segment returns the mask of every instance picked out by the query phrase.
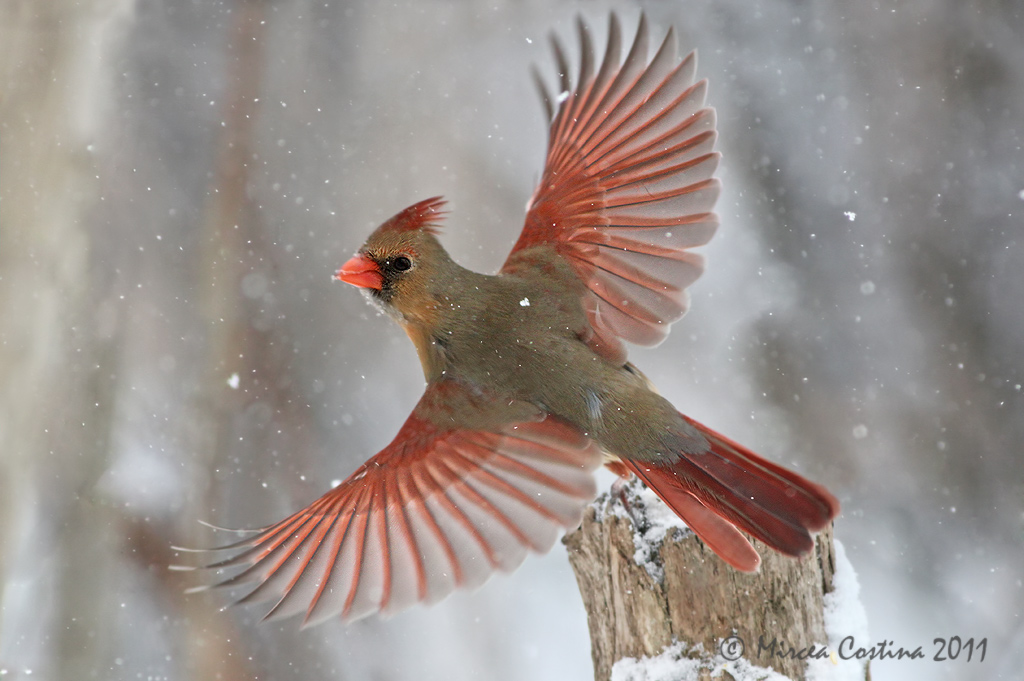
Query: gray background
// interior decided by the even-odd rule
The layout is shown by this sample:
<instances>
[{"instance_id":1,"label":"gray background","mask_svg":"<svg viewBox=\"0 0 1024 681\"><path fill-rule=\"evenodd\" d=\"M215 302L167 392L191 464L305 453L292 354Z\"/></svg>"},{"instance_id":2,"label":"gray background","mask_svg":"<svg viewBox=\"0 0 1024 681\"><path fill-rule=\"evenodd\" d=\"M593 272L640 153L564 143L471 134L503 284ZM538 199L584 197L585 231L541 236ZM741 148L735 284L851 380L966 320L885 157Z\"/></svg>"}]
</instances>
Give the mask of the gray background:
<instances>
[{"instance_id":1,"label":"gray background","mask_svg":"<svg viewBox=\"0 0 1024 681\"><path fill-rule=\"evenodd\" d=\"M379 222L414 201L444 193L452 209L443 240L461 264L493 272L518 234L524 206L542 167L546 133L527 67L553 72L545 34L555 28L576 52L572 16L582 11L603 43L608 5L598 2L449 2L8 0L0 5L0 666L8 679L487 679L585 679L591 674L584 611L562 547L479 590L393 618L298 631L298 621L259 625L259 607L220 611L227 594L182 595L201 578L165 567L191 561L169 545L207 546L225 539L196 520L234 527L264 525L309 502L389 441L423 389L416 355L401 330L330 276ZM693 288L693 309L662 346L632 356L683 411L828 485L844 503L836 531L859 574L873 638L913 648L940 636L989 637L986 663L889 662L873 665L874 679L1018 678L1024 663L1024 509L1024 370L1024 11L1017 0L885 0L843 3L807 0L723 0L617 4L628 34L644 7L658 37L674 24L683 49L696 48L720 122L722 230L706 249L709 271Z\"/></svg>"}]
</instances>

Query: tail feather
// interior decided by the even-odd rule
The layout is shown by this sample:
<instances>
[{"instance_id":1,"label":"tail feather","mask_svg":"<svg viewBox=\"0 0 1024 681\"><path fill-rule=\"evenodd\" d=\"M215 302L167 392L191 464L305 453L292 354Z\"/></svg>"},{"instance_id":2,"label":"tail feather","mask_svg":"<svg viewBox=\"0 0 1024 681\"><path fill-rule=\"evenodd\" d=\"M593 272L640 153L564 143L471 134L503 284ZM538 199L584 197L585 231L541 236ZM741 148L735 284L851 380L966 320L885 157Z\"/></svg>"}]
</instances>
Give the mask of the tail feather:
<instances>
[{"instance_id":1,"label":"tail feather","mask_svg":"<svg viewBox=\"0 0 1024 681\"><path fill-rule=\"evenodd\" d=\"M781 553L797 557L809 552L814 545L810 534L824 528L839 512L839 502L824 487L763 458L694 420L684 416L686 420L703 434L710 444L709 451L696 455L684 455L668 466L636 461L625 461L628 467L667 503L708 546L731 565L743 571L755 571L760 561L754 550L737 528L750 534Z\"/></svg>"},{"instance_id":2,"label":"tail feather","mask_svg":"<svg viewBox=\"0 0 1024 681\"><path fill-rule=\"evenodd\" d=\"M713 454L739 469L747 474L732 481L725 480L726 470L707 470L727 484L745 486L747 480L757 481L749 491L745 488L736 491L756 496L765 484L782 496L777 503L788 507L804 527L813 532L821 530L838 514L840 506L838 500L822 485L815 483L784 467L761 457L739 444L689 417L682 415L685 420L700 431L710 442Z\"/></svg>"}]
</instances>

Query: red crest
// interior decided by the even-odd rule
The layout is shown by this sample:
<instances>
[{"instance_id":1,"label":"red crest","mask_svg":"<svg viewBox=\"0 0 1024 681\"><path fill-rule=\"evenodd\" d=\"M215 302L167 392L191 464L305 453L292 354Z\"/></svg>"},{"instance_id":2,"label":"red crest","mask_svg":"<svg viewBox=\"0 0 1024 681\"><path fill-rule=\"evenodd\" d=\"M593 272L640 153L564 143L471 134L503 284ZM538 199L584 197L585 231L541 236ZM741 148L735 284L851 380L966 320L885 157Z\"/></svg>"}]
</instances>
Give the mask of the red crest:
<instances>
[{"instance_id":1,"label":"red crest","mask_svg":"<svg viewBox=\"0 0 1024 681\"><path fill-rule=\"evenodd\" d=\"M440 209L447 203L440 195L419 202L405 209L394 216L381 225L380 230L403 232L422 229L428 233L436 235L439 231L440 221L446 216L447 212Z\"/></svg>"}]
</instances>

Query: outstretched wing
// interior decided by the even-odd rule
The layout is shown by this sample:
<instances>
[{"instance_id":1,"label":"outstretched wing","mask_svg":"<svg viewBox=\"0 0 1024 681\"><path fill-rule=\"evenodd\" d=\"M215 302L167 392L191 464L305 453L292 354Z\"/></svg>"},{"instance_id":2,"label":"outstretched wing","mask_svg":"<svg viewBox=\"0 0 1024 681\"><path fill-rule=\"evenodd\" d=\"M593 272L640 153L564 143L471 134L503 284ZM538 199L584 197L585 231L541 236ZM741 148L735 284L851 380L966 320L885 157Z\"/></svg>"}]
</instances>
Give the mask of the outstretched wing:
<instances>
[{"instance_id":1,"label":"outstretched wing","mask_svg":"<svg viewBox=\"0 0 1024 681\"><path fill-rule=\"evenodd\" d=\"M305 625L338 615L348 622L377 612L391 614L419 602L434 603L458 587L478 587L496 570L515 570L528 551L549 551L560 529L578 525L584 508L596 494L592 471L602 463L598 448L576 429L531 410L523 422L523 410L508 412L508 402L484 399L452 382L431 385L392 443L360 467L351 477L299 512L227 548L239 553L208 567L243 569L215 586L257 584L240 602L275 600L268 617L283 617L305 612Z\"/></svg>"},{"instance_id":2,"label":"outstretched wing","mask_svg":"<svg viewBox=\"0 0 1024 681\"><path fill-rule=\"evenodd\" d=\"M717 229L717 217L711 212L720 190L713 176L720 155L712 150L716 138L714 110L704 106L707 81L694 82L696 54L678 60L674 35L671 30L648 65L648 28L642 15L630 54L620 63L621 34L616 16L611 16L605 57L595 75L591 38L583 21L578 22L582 54L577 82L573 88L561 47L553 40L561 78L557 112L550 126L549 150L542 179L530 202L523 231L501 271L512 272L531 263L530 249L539 246L555 247L587 285L583 302L595 336L588 340L597 352L616 361L626 360L622 340L642 345L655 345L667 336L670 324L680 318L689 306L686 288L703 272L703 258L688 249L705 244ZM552 104L541 86L550 113Z\"/></svg>"}]
</instances>

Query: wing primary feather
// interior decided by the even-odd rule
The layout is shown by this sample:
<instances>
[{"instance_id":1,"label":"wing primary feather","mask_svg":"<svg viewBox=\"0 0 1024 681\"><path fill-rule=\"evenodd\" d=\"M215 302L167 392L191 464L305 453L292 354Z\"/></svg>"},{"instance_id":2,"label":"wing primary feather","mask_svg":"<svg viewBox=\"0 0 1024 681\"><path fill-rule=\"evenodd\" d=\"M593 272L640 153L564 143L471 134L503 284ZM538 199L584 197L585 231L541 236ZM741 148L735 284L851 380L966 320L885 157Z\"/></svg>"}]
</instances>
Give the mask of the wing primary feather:
<instances>
[{"instance_id":1,"label":"wing primary feather","mask_svg":"<svg viewBox=\"0 0 1024 681\"><path fill-rule=\"evenodd\" d=\"M446 493L435 497L447 511L450 516L476 541L488 560L490 565L493 569L498 565L495 555L494 550L471 521L452 500ZM457 484L462 472L456 470L451 466L450 461L447 457L439 457L434 465L427 465L426 469L436 482L438 470L434 466L443 466L448 469L448 474L441 477L451 480L447 485ZM448 446L449 451L454 449Z\"/></svg>"},{"instance_id":2,"label":"wing primary feather","mask_svg":"<svg viewBox=\"0 0 1024 681\"><path fill-rule=\"evenodd\" d=\"M603 111L602 116L596 116L585 125L579 126L579 132L572 141L587 140L590 136L594 126L600 126L622 97L630 91L638 74L643 68L648 50L648 34L646 17L641 14L636 34L629 52L620 68L617 62L620 45L620 34L617 20L610 22L609 44L606 50L606 63L611 53L610 47L615 49L615 60L614 67L619 67L611 83L596 101L595 112ZM561 116L564 112L560 110L556 125L552 126L552 132L549 142L549 152L548 167L560 175L578 152L577 143L560 143L563 125L567 123L566 117ZM608 99L615 100L609 104ZM613 34L616 40L612 41Z\"/></svg>"},{"instance_id":3,"label":"wing primary feather","mask_svg":"<svg viewBox=\"0 0 1024 681\"><path fill-rule=\"evenodd\" d=\"M433 537L441 547L452 571L456 587L460 586L464 581L462 569L453 548L450 544L432 512L424 501L432 495L433 489L429 493L421 487L421 481L418 476L412 475L409 480L417 492L411 498L414 503L410 504L417 507L420 512L418 515L426 524ZM441 493L442 490L435 490Z\"/></svg>"},{"instance_id":4,"label":"wing primary feather","mask_svg":"<svg viewBox=\"0 0 1024 681\"><path fill-rule=\"evenodd\" d=\"M671 178L681 187L711 178L720 159L718 152L709 151L699 156L687 158L681 153L682 149L674 148L647 158L620 164L609 174L609 179L615 179L616 185L608 191L614 191L635 183ZM682 144L678 147L688 146L692 149L709 148L713 145L715 134L702 135L691 145ZM692 173L700 168L700 175L695 178L680 175L688 170ZM666 159L671 165L665 165Z\"/></svg>"},{"instance_id":5,"label":"wing primary feather","mask_svg":"<svg viewBox=\"0 0 1024 681\"><path fill-rule=\"evenodd\" d=\"M599 108L605 112L601 118L595 119L594 123L598 125L602 124L614 110L623 97L630 92L643 72L649 48L649 31L646 16L641 14L632 45L625 59L618 70L612 83L599 104ZM585 140L593 136L593 127L581 131Z\"/></svg>"},{"instance_id":6,"label":"wing primary feather","mask_svg":"<svg viewBox=\"0 0 1024 681\"><path fill-rule=\"evenodd\" d=\"M305 627L341 611L342 607L338 606L333 609L325 604L324 598L326 593L333 592L332 586L339 571L346 568L339 561L358 509L362 503L362 498L367 492L367 487L362 487L354 496L349 498L349 506L343 517L339 517L340 522L333 527L328 544L329 548L324 560L324 565L316 591L310 599L307 607L302 626Z\"/></svg>"},{"instance_id":7,"label":"wing primary feather","mask_svg":"<svg viewBox=\"0 0 1024 681\"><path fill-rule=\"evenodd\" d=\"M649 288L654 288L652 292L661 295L680 293L679 288L667 282L656 279L646 272L621 261L614 261L614 269L605 257L590 255L583 263L597 272L602 272L627 282ZM629 312L636 303L632 301L634 297L617 288L608 277L592 277L588 285L594 293L623 312ZM657 315L649 317L648 321L659 322ZM568 257L576 258L575 254ZM603 248L603 243L598 249Z\"/></svg>"},{"instance_id":8,"label":"wing primary feather","mask_svg":"<svg viewBox=\"0 0 1024 681\"><path fill-rule=\"evenodd\" d=\"M271 559L271 555L261 559L233 578L222 583L225 587L252 582L254 574L259 582L256 587L237 600L236 604L261 601L276 598L281 599L287 594L297 575L301 574L304 562L301 555L295 555L295 551L304 548L307 554L315 551L316 547L305 545L305 540L314 527L310 527L304 535L295 534L293 544L284 546L284 551ZM328 516L323 516L311 524L316 527ZM288 562L294 555L295 563L290 565Z\"/></svg>"},{"instance_id":9,"label":"wing primary feather","mask_svg":"<svg viewBox=\"0 0 1024 681\"><path fill-rule=\"evenodd\" d=\"M706 97L707 81L703 80L686 88L674 98L672 91L672 77L682 73L685 80L684 61L664 80L654 87L635 108L625 113L621 120L602 138L593 137L582 151L587 168L600 164L604 167L612 166L619 160L614 157L615 150L626 148L626 156L658 145L660 139L675 132L672 121L682 121L681 128L685 129L703 104ZM658 126L662 126L667 119L670 130L662 132ZM654 139L645 141L644 134L649 133ZM660 101L662 96L673 98L668 102ZM648 116L648 109L652 109L656 112ZM638 90L643 90L638 82Z\"/></svg>"},{"instance_id":10,"label":"wing primary feather","mask_svg":"<svg viewBox=\"0 0 1024 681\"><path fill-rule=\"evenodd\" d=\"M671 28L654 57L632 85L622 95L598 127L589 135L586 143L579 152L583 158L589 158L592 152L610 136L625 131L620 129L623 122L636 112L661 86L673 67L673 63L676 58L676 44L673 32ZM641 67L646 55L639 57ZM635 56L631 52L630 59Z\"/></svg>"},{"instance_id":11,"label":"wing primary feather","mask_svg":"<svg viewBox=\"0 0 1024 681\"><path fill-rule=\"evenodd\" d=\"M496 453L495 457L487 462L508 472L533 481L544 486L570 496L575 496L575 492L572 487L525 464L513 458Z\"/></svg>"},{"instance_id":12,"label":"wing primary feather","mask_svg":"<svg viewBox=\"0 0 1024 681\"><path fill-rule=\"evenodd\" d=\"M382 551L382 593L379 605L380 610L385 609L391 597L393 575L392 571L393 567L390 557L391 553L391 548L388 535L387 512L389 508L386 479L378 487L380 497L379 502L381 509L376 515L377 535L376 539Z\"/></svg>"},{"instance_id":13,"label":"wing primary feather","mask_svg":"<svg viewBox=\"0 0 1024 681\"><path fill-rule=\"evenodd\" d=\"M518 488L485 468L478 466L473 478L478 480L489 487L515 500L555 523L561 524L561 519L549 509L537 502ZM466 458L461 452L456 452L460 457Z\"/></svg>"},{"instance_id":14,"label":"wing primary feather","mask_svg":"<svg viewBox=\"0 0 1024 681\"><path fill-rule=\"evenodd\" d=\"M708 81L704 79L693 83L693 65L696 59L695 53L691 53L676 68L673 73L660 84L638 108L629 115L631 127L622 127L618 132L631 143L626 148L626 154L633 155L652 149L664 149L666 140L687 130L699 121L707 96ZM618 162L618 157L612 152L608 165Z\"/></svg>"},{"instance_id":15,"label":"wing primary feather","mask_svg":"<svg viewBox=\"0 0 1024 681\"><path fill-rule=\"evenodd\" d=\"M264 621L280 619L306 610L307 614L328 581L337 557L337 547L341 542L340 538L337 542L331 540L339 534L340 527L342 537L352 517L352 508L339 508L330 516L331 520L324 529L323 533L316 540L316 545L302 561L301 565L287 585L281 588L279 600L263 616ZM271 584L269 578L260 587ZM313 588L312 594L308 593Z\"/></svg>"},{"instance_id":16,"label":"wing primary feather","mask_svg":"<svg viewBox=\"0 0 1024 681\"><path fill-rule=\"evenodd\" d=\"M634 89L643 73L649 48L649 33L645 15L641 14L634 40L625 60L617 72L615 78L598 105L598 109L604 112L600 117L596 117L590 125L581 130L581 139L591 140L603 126L605 126L618 109L620 103ZM562 151L565 155L572 151L582 154L582 150L573 150L567 145Z\"/></svg>"},{"instance_id":17,"label":"wing primary feather","mask_svg":"<svg viewBox=\"0 0 1024 681\"><path fill-rule=\"evenodd\" d=\"M494 519L513 535L515 539L525 546L531 545L530 540L514 522L497 507L479 493L463 479L459 482L457 490L466 497L469 501L485 512ZM451 465L448 461L446 464Z\"/></svg>"},{"instance_id":18,"label":"wing primary feather","mask_svg":"<svg viewBox=\"0 0 1024 681\"><path fill-rule=\"evenodd\" d=\"M414 539L412 538L405 512L397 474L386 477L382 483L388 488L384 524L387 535L387 553L391 574L391 581L387 600L381 602L380 611L384 617L406 608L420 600L421 593L419 575L422 569Z\"/></svg>"},{"instance_id":19,"label":"wing primary feather","mask_svg":"<svg viewBox=\"0 0 1024 681\"><path fill-rule=\"evenodd\" d=\"M511 532L525 545L532 547L533 543L514 522L500 509L479 493L467 482L472 479L487 478L493 482L509 484L483 467L460 454L458 458L461 464L455 459L446 461L447 465L452 466L453 471L458 471L460 475L459 492L464 494L479 505ZM525 495L515 497L518 501L550 520L557 520L556 516L547 512ZM490 486L508 495L506 488L499 484ZM488 463L493 463L495 459L488 459Z\"/></svg>"},{"instance_id":20,"label":"wing primary feather","mask_svg":"<svg viewBox=\"0 0 1024 681\"><path fill-rule=\"evenodd\" d=\"M611 12L609 23L605 52L601 65L592 85L589 89L590 93L588 97L590 110L583 119L588 123L608 89L618 68L621 55L621 28L617 16ZM587 125L582 125L580 129L580 135L584 133Z\"/></svg>"},{"instance_id":21,"label":"wing primary feather","mask_svg":"<svg viewBox=\"0 0 1024 681\"><path fill-rule=\"evenodd\" d=\"M308 520L310 516L315 515L319 508L330 503L326 498L320 498L313 505L259 531L255 536L251 536L224 546L217 547L213 550L218 552L246 548L243 552L216 562L205 565L204 569L218 569L235 566L248 561L252 554L272 550L289 536L292 530ZM276 535L280 537L269 547L265 547L267 540Z\"/></svg>"},{"instance_id":22,"label":"wing primary feather","mask_svg":"<svg viewBox=\"0 0 1024 681\"><path fill-rule=\"evenodd\" d=\"M576 85L567 104L566 122L568 126L576 126L580 112L585 100L586 91L589 86L593 71L593 64L594 60L592 43L588 27L581 16L577 16L576 22L581 56Z\"/></svg>"},{"instance_id":23,"label":"wing primary feather","mask_svg":"<svg viewBox=\"0 0 1024 681\"><path fill-rule=\"evenodd\" d=\"M357 594L362 580L363 563L366 553L366 544L369 533L368 529L373 506L373 494L366 489L360 497L367 500L364 508L361 502L355 513L359 517L360 523L356 528L357 534L353 539L356 545L356 554L351 585L348 592L342 612L342 617L347 618Z\"/></svg>"},{"instance_id":24,"label":"wing primary feather","mask_svg":"<svg viewBox=\"0 0 1024 681\"><path fill-rule=\"evenodd\" d=\"M554 147L568 123L568 117L565 113L570 103L569 98L572 91L571 75L566 57L560 41L553 32L550 36L551 47L555 57L559 80L559 88L555 101L557 114L549 134L549 147Z\"/></svg>"},{"instance_id":25,"label":"wing primary feather","mask_svg":"<svg viewBox=\"0 0 1024 681\"><path fill-rule=\"evenodd\" d=\"M381 522L385 515L385 508L379 493L381 480L377 479L369 495L369 505L366 511L365 531L363 535L358 584L355 588L354 595L350 604L343 614L344 621L353 621L380 611L380 603L385 594L385 573L388 557L385 551L386 545L380 541L380 532Z\"/></svg>"},{"instance_id":26,"label":"wing primary feather","mask_svg":"<svg viewBox=\"0 0 1024 681\"><path fill-rule=\"evenodd\" d=\"M539 71L535 66L531 66L531 76L535 87L541 100L545 113L545 121L550 124L554 115L552 100L548 92L547 87Z\"/></svg>"},{"instance_id":27,"label":"wing primary feather","mask_svg":"<svg viewBox=\"0 0 1024 681\"><path fill-rule=\"evenodd\" d=\"M583 135L591 120L597 110L597 106L604 95L619 64L621 49L621 32L617 16L612 12L609 21L609 29L605 52L602 62L597 75L592 82L586 86L577 118L574 122L574 133L566 142L565 147L573 147ZM581 77L578 89L582 89L584 81Z\"/></svg>"},{"instance_id":28,"label":"wing primary feather","mask_svg":"<svg viewBox=\"0 0 1024 681\"><path fill-rule=\"evenodd\" d=\"M609 176L614 176L619 173L667 162L672 164L678 161L684 161L711 152L717 139L715 130L716 118L714 109L703 108L681 122L674 128L639 148L626 150L628 155L607 159Z\"/></svg>"},{"instance_id":29,"label":"wing primary feather","mask_svg":"<svg viewBox=\"0 0 1024 681\"><path fill-rule=\"evenodd\" d=\"M564 50L556 34L552 33L549 37L551 45L556 61L559 79L559 85L561 89L557 96L561 96L563 93L568 94L571 89L571 78L570 71Z\"/></svg>"},{"instance_id":30,"label":"wing primary feather","mask_svg":"<svg viewBox=\"0 0 1024 681\"><path fill-rule=\"evenodd\" d=\"M399 508L400 512L397 516L402 525L401 531L410 547L411 554L416 562L417 600L426 600L428 593L428 583L423 560L423 554L417 542L407 510L413 497L407 488L411 484L415 489L415 484L410 471L401 468L397 473L396 486L400 503Z\"/></svg>"},{"instance_id":31,"label":"wing primary feather","mask_svg":"<svg viewBox=\"0 0 1024 681\"><path fill-rule=\"evenodd\" d=\"M686 249L705 244L713 234L718 222L712 219L713 215L706 213L693 216L691 220L676 224L687 228L677 235L673 232L666 232L663 225L651 227L639 226L609 227L600 234L581 232L572 237L571 242L605 247L622 251L640 253L664 258L675 259ZM638 235L645 240L637 240Z\"/></svg>"},{"instance_id":32,"label":"wing primary feather","mask_svg":"<svg viewBox=\"0 0 1024 681\"><path fill-rule=\"evenodd\" d=\"M556 144L556 140L561 140L573 130L577 123L577 118L585 97L584 88L588 85L584 77L589 79L592 68L593 55L588 31L581 17L577 17L577 24L581 49L579 79L574 88L570 77L562 84L563 88L558 97L558 111L555 123L552 127L552 137L549 142L549 146ZM567 66L563 72L568 73ZM561 50L560 43L555 40Z\"/></svg>"},{"instance_id":33,"label":"wing primary feather","mask_svg":"<svg viewBox=\"0 0 1024 681\"><path fill-rule=\"evenodd\" d=\"M254 547L236 557L207 566L211 569L220 569L248 565L244 571L228 579L223 580L213 586L230 586L247 581L247 577L257 571L265 570L272 565L267 574L275 572L294 552L313 529L322 521L326 514L319 513L309 515L306 519L295 523L287 533L280 533L269 546L264 546L260 537L253 538Z\"/></svg>"},{"instance_id":34,"label":"wing primary feather","mask_svg":"<svg viewBox=\"0 0 1024 681\"><path fill-rule=\"evenodd\" d=\"M661 195L654 199L640 201L634 200L627 204L608 207L606 217L609 224L629 224L636 218L676 219L681 214L703 213L709 211L717 199L721 186L716 178L711 178L683 188L682 191Z\"/></svg>"},{"instance_id":35,"label":"wing primary feather","mask_svg":"<svg viewBox=\"0 0 1024 681\"><path fill-rule=\"evenodd\" d=\"M644 178L640 181L647 182L642 191L624 196L617 195L606 205L605 210L610 212L616 209L652 203L663 205L669 205L667 200L698 193L708 187L710 180L703 179L677 187L661 190L654 189L651 185L657 180L659 176ZM709 165L717 165L717 156L709 155L705 162L710 161ZM615 189L621 189L639 181L633 180ZM688 170L684 165L676 174ZM675 214L685 211L673 210ZM616 190L610 190L609 195Z\"/></svg>"},{"instance_id":36,"label":"wing primary feather","mask_svg":"<svg viewBox=\"0 0 1024 681\"><path fill-rule=\"evenodd\" d=\"M270 591L280 591L279 597L276 603L263 617L264 621L287 617L308 609L309 605L303 604L303 594L309 594L309 581L314 585L326 583L331 570L334 565L336 553L329 548L325 548L327 541L336 531L339 526L349 523L352 511L340 508L329 516L331 521L323 525L323 529L316 538L315 544L297 567L288 583L278 589L271 588ZM271 585L272 581L270 577L266 577L260 587ZM254 597L257 588L248 598ZM273 574L277 574L280 568L276 568ZM314 594L319 593L317 589Z\"/></svg>"},{"instance_id":37,"label":"wing primary feather","mask_svg":"<svg viewBox=\"0 0 1024 681\"><path fill-rule=\"evenodd\" d=\"M581 59L578 80L578 87L583 88L588 84L593 73L594 57L593 46L588 26L582 16L578 14L576 22L581 51Z\"/></svg>"}]
</instances>

